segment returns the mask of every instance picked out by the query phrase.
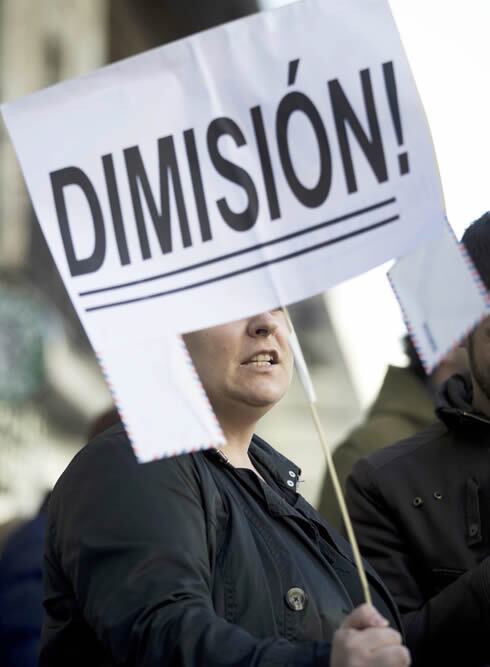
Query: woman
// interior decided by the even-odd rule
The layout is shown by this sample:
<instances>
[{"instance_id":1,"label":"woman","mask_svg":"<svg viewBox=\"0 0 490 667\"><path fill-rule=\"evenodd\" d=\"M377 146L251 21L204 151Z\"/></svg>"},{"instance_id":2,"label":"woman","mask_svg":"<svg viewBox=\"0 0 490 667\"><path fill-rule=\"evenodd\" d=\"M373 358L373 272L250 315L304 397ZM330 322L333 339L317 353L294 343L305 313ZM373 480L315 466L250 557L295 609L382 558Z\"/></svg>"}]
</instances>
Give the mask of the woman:
<instances>
[{"instance_id":1,"label":"woman","mask_svg":"<svg viewBox=\"0 0 490 667\"><path fill-rule=\"evenodd\" d=\"M137 465L123 428L117 425L91 442L65 471L52 494L45 565L47 620L43 631L41 666L163 665L188 666L272 665L350 667L403 667L410 661L396 628L400 628L396 609L384 586L368 566L368 574L376 610L362 603L362 595L348 546L295 491L300 470L253 433L258 420L282 398L290 382L293 364L283 312L275 311L187 335L186 343L227 438L225 451L209 451Z\"/></svg>"}]
</instances>

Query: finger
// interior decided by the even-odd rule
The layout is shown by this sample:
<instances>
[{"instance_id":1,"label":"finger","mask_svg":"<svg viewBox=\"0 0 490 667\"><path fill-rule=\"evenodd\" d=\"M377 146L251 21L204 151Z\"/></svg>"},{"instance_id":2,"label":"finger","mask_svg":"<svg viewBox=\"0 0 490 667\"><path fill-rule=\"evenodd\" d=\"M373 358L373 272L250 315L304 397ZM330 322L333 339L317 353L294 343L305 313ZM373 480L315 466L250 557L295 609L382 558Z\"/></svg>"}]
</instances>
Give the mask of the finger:
<instances>
[{"instance_id":1,"label":"finger","mask_svg":"<svg viewBox=\"0 0 490 667\"><path fill-rule=\"evenodd\" d=\"M347 629L354 629L361 630L372 627L384 627L388 626L388 622L372 605L364 604L357 608L346 617L341 625L342 628Z\"/></svg>"},{"instance_id":2,"label":"finger","mask_svg":"<svg viewBox=\"0 0 490 667\"><path fill-rule=\"evenodd\" d=\"M411 664L411 658L409 650L404 646L384 646L373 652L369 663L369 667L409 667Z\"/></svg>"},{"instance_id":3,"label":"finger","mask_svg":"<svg viewBox=\"0 0 490 667\"><path fill-rule=\"evenodd\" d=\"M402 638L400 633L390 628L369 628L361 632L360 640L368 643L372 650L377 650L384 647L399 646L402 644Z\"/></svg>"},{"instance_id":4,"label":"finger","mask_svg":"<svg viewBox=\"0 0 490 667\"><path fill-rule=\"evenodd\" d=\"M346 634L345 637L346 641L353 649L360 650L367 655L383 648L392 646L397 647L401 645L402 641L400 634L396 631L390 628L368 628L361 631L346 629L339 631Z\"/></svg>"}]
</instances>

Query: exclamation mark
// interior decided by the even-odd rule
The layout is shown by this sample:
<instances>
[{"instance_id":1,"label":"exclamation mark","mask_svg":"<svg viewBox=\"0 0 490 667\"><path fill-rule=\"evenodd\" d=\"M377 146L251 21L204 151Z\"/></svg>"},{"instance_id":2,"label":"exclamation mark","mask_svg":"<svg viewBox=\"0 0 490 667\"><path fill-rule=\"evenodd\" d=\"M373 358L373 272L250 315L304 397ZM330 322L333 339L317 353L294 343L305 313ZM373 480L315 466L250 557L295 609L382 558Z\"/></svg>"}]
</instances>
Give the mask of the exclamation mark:
<instances>
[{"instance_id":1,"label":"exclamation mark","mask_svg":"<svg viewBox=\"0 0 490 667\"><path fill-rule=\"evenodd\" d=\"M401 148L404 143L401 119L398 100L396 81L394 71L393 64L391 61L383 64L383 71L387 95L398 144ZM399 167L401 175L409 173L409 161L407 152L401 152L398 156Z\"/></svg>"}]
</instances>

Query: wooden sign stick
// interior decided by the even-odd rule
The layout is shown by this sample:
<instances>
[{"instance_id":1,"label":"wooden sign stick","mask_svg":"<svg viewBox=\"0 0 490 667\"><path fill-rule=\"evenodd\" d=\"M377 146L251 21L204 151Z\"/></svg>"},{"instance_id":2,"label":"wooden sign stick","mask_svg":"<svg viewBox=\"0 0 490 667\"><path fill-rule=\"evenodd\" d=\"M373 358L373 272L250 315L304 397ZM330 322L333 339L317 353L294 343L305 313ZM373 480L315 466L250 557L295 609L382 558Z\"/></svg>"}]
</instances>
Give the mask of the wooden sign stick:
<instances>
[{"instance_id":1,"label":"wooden sign stick","mask_svg":"<svg viewBox=\"0 0 490 667\"><path fill-rule=\"evenodd\" d=\"M290 342L294 357L296 369L306 395L320 442L326 458L327 470L331 477L335 494L353 553L355 563L366 603L373 604L366 575L357 541L345 501L344 496L333 461L330 449L327 443L323 427L320 420L316 404L317 400L308 367L305 360L291 319L287 307L282 307L290 332Z\"/></svg>"}]
</instances>

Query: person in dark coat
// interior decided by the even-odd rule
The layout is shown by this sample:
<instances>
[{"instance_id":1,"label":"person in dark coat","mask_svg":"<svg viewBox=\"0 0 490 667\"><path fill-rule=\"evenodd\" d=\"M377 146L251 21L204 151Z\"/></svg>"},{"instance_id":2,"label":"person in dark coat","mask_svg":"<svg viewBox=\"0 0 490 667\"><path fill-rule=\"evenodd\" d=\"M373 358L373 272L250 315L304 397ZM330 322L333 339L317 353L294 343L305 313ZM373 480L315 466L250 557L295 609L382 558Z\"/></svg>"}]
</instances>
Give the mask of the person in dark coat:
<instances>
[{"instance_id":1,"label":"person in dark coat","mask_svg":"<svg viewBox=\"0 0 490 667\"><path fill-rule=\"evenodd\" d=\"M451 375L467 368L466 353L460 347L447 355L428 377L409 338L407 335L404 340L404 348L410 364L405 367L389 366L379 392L365 419L348 434L344 441L337 446L333 454L333 461L340 482L343 489L355 463L361 458L396 442L414 435L431 424L434 419L435 398L437 390ZM342 530L342 518L329 472L327 471L318 504L318 510L330 524L339 530Z\"/></svg>"},{"instance_id":2,"label":"person in dark coat","mask_svg":"<svg viewBox=\"0 0 490 667\"><path fill-rule=\"evenodd\" d=\"M400 609L409 646L415 666L478 667L490 664L489 620L490 612L490 318L486 318L470 335L467 344L470 367L470 375L455 375L446 382L440 395L436 412L438 421L419 434L373 454L357 463L347 483L347 500L362 552L375 568L392 593ZM467 228L462 240L488 289L490 285L490 214L488 213Z\"/></svg>"},{"instance_id":3,"label":"person in dark coat","mask_svg":"<svg viewBox=\"0 0 490 667\"><path fill-rule=\"evenodd\" d=\"M403 438L416 433L433 421L434 401L426 382L413 372L410 366L405 367L389 366L378 394L363 421L353 429L334 451L333 462L341 485L343 489L355 463L360 459ZM327 470L318 503L318 509L328 522L339 530L342 530L342 518L329 471Z\"/></svg>"},{"instance_id":4,"label":"person in dark coat","mask_svg":"<svg viewBox=\"0 0 490 667\"><path fill-rule=\"evenodd\" d=\"M78 454L56 485L50 502L45 563L45 606L47 617L42 636L40 667L156 666L191 667L238 666L404 667L409 664L409 654L401 642L398 610L380 579L370 566L366 566L374 607L362 604L363 596L349 546L296 491L300 469L253 433L257 420L280 399L288 387L293 367L286 323L281 310L187 335L186 341L205 388L227 437L225 450L212 450L138 464L120 423L97 437Z\"/></svg>"},{"instance_id":5,"label":"person in dark coat","mask_svg":"<svg viewBox=\"0 0 490 667\"><path fill-rule=\"evenodd\" d=\"M19 520L11 521L15 526L0 544L0 667L37 667L39 659L40 636L44 618L42 568L49 493L44 500L37 514L27 521ZM94 436L120 420L116 409L112 408L99 416L89 429L90 436Z\"/></svg>"},{"instance_id":6,"label":"person in dark coat","mask_svg":"<svg viewBox=\"0 0 490 667\"><path fill-rule=\"evenodd\" d=\"M42 605L43 591L41 566L47 513L47 499L36 516L19 526L9 537L3 546L0 558L0 667L36 667L38 663L40 633L44 615Z\"/></svg>"}]
</instances>

